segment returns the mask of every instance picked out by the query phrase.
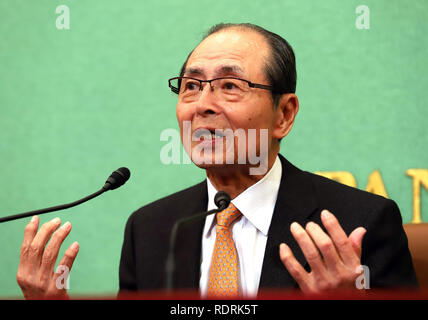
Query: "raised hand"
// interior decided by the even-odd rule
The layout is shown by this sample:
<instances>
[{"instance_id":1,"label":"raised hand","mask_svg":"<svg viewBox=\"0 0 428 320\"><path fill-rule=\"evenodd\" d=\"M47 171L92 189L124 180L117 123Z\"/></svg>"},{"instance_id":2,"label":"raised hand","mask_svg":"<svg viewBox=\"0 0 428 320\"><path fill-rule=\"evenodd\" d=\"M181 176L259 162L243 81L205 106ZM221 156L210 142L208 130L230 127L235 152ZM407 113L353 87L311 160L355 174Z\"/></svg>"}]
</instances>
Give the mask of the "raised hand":
<instances>
[{"instance_id":1,"label":"raised hand","mask_svg":"<svg viewBox=\"0 0 428 320\"><path fill-rule=\"evenodd\" d=\"M61 222L58 217L42 225L39 231L37 232L39 225L39 218L34 216L26 227L24 234L24 238L21 249L20 262L17 274L17 281L26 299L68 299L69 297L64 285L60 285L59 276L54 269L60 248L64 240L71 231L71 224L68 222L59 228ZM75 241L66 251L59 265L64 269L70 271L79 249L79 244Z\"/></svg>"},{"instance_id":2,"label":"raised hand","mask_svg":"<svg viewBox=\"0 0 428 320\"><path fill-rule=\"evenodd\" d=\"M291 224L290 229L294 237L298 243L307 261L311 268L311 272L308 273L296 259L288 246L284 242L280 246L279 254L282 262L290 274L296 281L303 292L308 293L320 293L325 291L334 289L355 288L355 282L357 278L361 273L360 265L361 253L361 245L363 237L366 231L363 227L356 228L348 237L340 225L336 217L327 210L323 210L321 217L322 222L328 233L327 235L317 223L309 222L306 226L306 230L296 222Z\"/></svg>"}]
</instances>

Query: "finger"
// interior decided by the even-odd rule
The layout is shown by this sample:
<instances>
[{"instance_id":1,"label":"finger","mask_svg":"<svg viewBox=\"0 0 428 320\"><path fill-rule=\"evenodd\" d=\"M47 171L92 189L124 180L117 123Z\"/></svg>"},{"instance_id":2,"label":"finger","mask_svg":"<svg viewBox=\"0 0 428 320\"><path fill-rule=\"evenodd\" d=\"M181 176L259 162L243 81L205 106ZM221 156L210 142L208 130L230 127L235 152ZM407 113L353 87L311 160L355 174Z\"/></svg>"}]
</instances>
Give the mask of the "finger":
<instances>
[{"instance_id":1,"label":"finger","mask_svg":"<svg viewBox=\"0 0 428 320\"><path fill-rule=\"evenodd\" d=\"M320 251L324 259L327 269L338 271L343 267L343 263L338 253L334 244L331 239L321 228L317 223L309 222L306 227L308 233Z\"/></svg>"},{"instance_id":2,"label":"finger","mask_svg":"<svg viewBox=\"0 0 428 320\"><path fill-rule=\"evenodd\" d=\"M320 255L318 250L310 237L304 229L297 223L293 222L290 227L291 232L298 243L306 259L310 266L312 271L316 273L318 277L325 274L326 272L325 268L324 263Z\"/></svg>"},{"instance_id":3,"label":"finger","mask_svg":"<svg viewBox=\"0 0 428 320\"><path fill-rule=\"evenodd\" d=\"M79 250L79 244L75 241L66 251L61 261L56 269L53 277L53 281L50 284L50 289L55 292L54 296L58 292L63 295L63 299L68 297L67 291L68 287L67 285L70 271Z\"/></svg>"},{"instance_id":4,"label":"finger","mask_svg":"<svg viewBox=\"0 0 428 320\"><path fill-rule=\"evenodd\" d=\"M41 261L43 252L47 242L48 242L52 234L59 226L61 222L59 218L56 218L44 224L43 224L39 231L34 238L30 246L29 259L33 264L33 266L39 266Z\"/></svg>"},{"instance_id":5,"label":"finger","mask_svg":"<svg viewBox=\"0 0 428 320\"><path fill-rule=\"evenodd\" d=\"M38 216L33 216L31 220L27 225L25 228L24 233L24 237L23 242L21 248L20 263L24 263L26 260L30 246L37 232L39 224L39 220Z\"/></svg>"},{"instance_id":6,"label":"finger","mask_svg":"<svg viewBox=\"0 0 428 320\"><path fill-rule=\"evenodd\" d=\"M39 224L39 220L38 216L33 216L31 220L25 228L23 242L21 248L19 264L17 272L16 278L18 285L22 288L26 288L28 284L28 280L34 275L35 270L29 262L29 255L31 243L33 240L37 232Z\"/></svg>"},{"instance_id":7,"label":"finger","mask_svg":"<svg viewBox=\"0 0 428 320\"><path fill-rule=\"evenodd\" d=\"M336 217L327 210L323 210L321 214L321 218L322 222L336 247L339 254L346 265L351 265L358 264L358 258L346 234L340 225Z\"/></svg>"},{"instance_id":8,"label":"finger","mask_svg":"<svg viewBox=\"0 0 428 320\"><path fill-rule=\"evenodd\" d=\"M78 242L74 242L65 252L63 257L58 266L58 267L61 266L68 268L68 271L70 271L72 267L76 257L79 251L79 246ZM60 274L56 274L56 277L60 276L58 275Z\"/></svg>"},{"instance_id":9,"label":"finger","mask_svg":"<svg viewBox=\"0 0 428 320\"><path fill-rule=\"evenodd\" d=\"M311 291L311 287L309 274L306 271L302 266L296 259L293 254L290 248L284 243L282 243L279 250L280 258L283 264L287 270L293 278L298 284L302 291L307 292Z\"/></svg>"},{"instance_id":10,"label":"finger","mask_svg":"<svg viewBox=\"0 0 428 320\"><path fill-rule=\"evenodd\" d=\"M56 262L60 248L64 240L70 232L72 227L69 221L64 224L64 225L54 232L49 242L44 251L42 256L41 267L41 274L50 277L53 271L54 266Z\"/></svg>"},{"instance_id":11,"label":"finger","mask_svg":"<svg viewBox=\"0 0 428 320\"><path fill-rule=\"evenodd\" d=\"M358 227L352 232L348 238L351 242L351 244L359 259L361 259L362 246L362 242L363 238L366 233L366 229L362 227Z\"/></svg>"}]
</instances>

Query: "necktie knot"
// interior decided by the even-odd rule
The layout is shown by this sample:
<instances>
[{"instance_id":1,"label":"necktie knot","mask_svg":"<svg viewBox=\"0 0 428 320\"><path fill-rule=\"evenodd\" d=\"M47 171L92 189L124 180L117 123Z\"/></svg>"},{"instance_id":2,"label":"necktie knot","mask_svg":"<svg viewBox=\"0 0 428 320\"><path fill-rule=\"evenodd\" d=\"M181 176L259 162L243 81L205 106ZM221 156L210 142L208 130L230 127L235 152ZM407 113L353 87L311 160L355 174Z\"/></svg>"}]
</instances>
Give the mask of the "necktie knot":
<instances>
[{"instance_id":1,"label":"necktie knot","mask_svg":"<svg viewBox=\"0 0 428 320\"><path fill-rule=\"evenodd\" d=\"M235 221L239 216L240 218L241 214L239 210L231 203L230 203L228 207L224 210L218 213L217 214L217 225L220 226L228 228L234 220Z\"/></svg>"}]
</instances>

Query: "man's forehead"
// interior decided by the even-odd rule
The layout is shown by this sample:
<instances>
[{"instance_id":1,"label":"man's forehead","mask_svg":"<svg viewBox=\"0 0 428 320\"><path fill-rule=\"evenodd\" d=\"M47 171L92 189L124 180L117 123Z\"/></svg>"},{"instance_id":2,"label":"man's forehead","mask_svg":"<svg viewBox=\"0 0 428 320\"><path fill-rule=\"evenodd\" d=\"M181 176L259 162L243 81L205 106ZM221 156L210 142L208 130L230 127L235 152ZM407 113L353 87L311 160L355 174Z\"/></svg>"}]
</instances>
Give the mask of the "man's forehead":
<instances>
[{"instance_id":1,"label":"man's forehead","mask_svg":"<svg viewBox=\"0 0 428 320\"><path fill-rule=\"evenodd\" d=\"M232 29L228 29L213 34L204 39L193 51L192 56L196 57L201 55L205 56L218 54L227 55L231 57L237 57L237 58L257 53L261 50L265 49L267 44L263 36L253 31Z\"/></svg>"},{"instance_id":2,"label":"man's forehead","mask_svg":"<svg viewBox=\"0 0 428 320\"><path fill-rule=\"evenodd\" d=\"M243 76L245 75L245 71L239 65L235 64L221 64L223 65L216 66L213 71L214 76L223 76L230 75L239 76ZM201 77L207 76L208 71L206 66L190 66L185 68L184 74L188 76L203 76Z\"/></svg>"},{"instance_id":3,"label":"man's forehead","mask_svg":"<svg viewBox=\"0 0 428 320\"><path fill-rule=\"evenodd\" d=\"M210 35L199 44L194 50L189 58L184 74L189 75L195 75L203 76L209 73L220 76L225 75L244 76L252 69L259 66L259 62L264 61L266 51L266 42L264 38L255 32L251 32L235 30L226 30Z\"/></svg>"}]
</instances>

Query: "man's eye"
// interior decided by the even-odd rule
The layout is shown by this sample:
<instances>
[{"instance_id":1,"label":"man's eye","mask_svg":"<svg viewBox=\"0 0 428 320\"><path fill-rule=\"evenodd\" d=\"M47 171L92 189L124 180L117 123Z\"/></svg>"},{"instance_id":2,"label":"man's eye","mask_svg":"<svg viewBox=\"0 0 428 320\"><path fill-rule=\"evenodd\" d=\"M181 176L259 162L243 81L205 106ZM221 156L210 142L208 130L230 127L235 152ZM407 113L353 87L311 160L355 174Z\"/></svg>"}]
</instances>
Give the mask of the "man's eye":
<instances>
[{"instance_id":1,"label":"man's eye","mask_svg":"<svg viewBox=\"0 0 428 320\"><path fill-rule=\"evenodd\" d=\"M224 82L223 89L230 90L239 89L239 88L235 83L231 82L226 82L225 84Z\"/></svg>"},{"instance_id":2,"label":"man's eye","mask_svg":"<svg viewBox=\"0 0 428 320\"><path fill-rule=\"evenodd\" d=\"M185 90L190 90L190 91L199 89L199 84L195 82L187 82L185 86Z\"/></svg>"}]
</instances>

